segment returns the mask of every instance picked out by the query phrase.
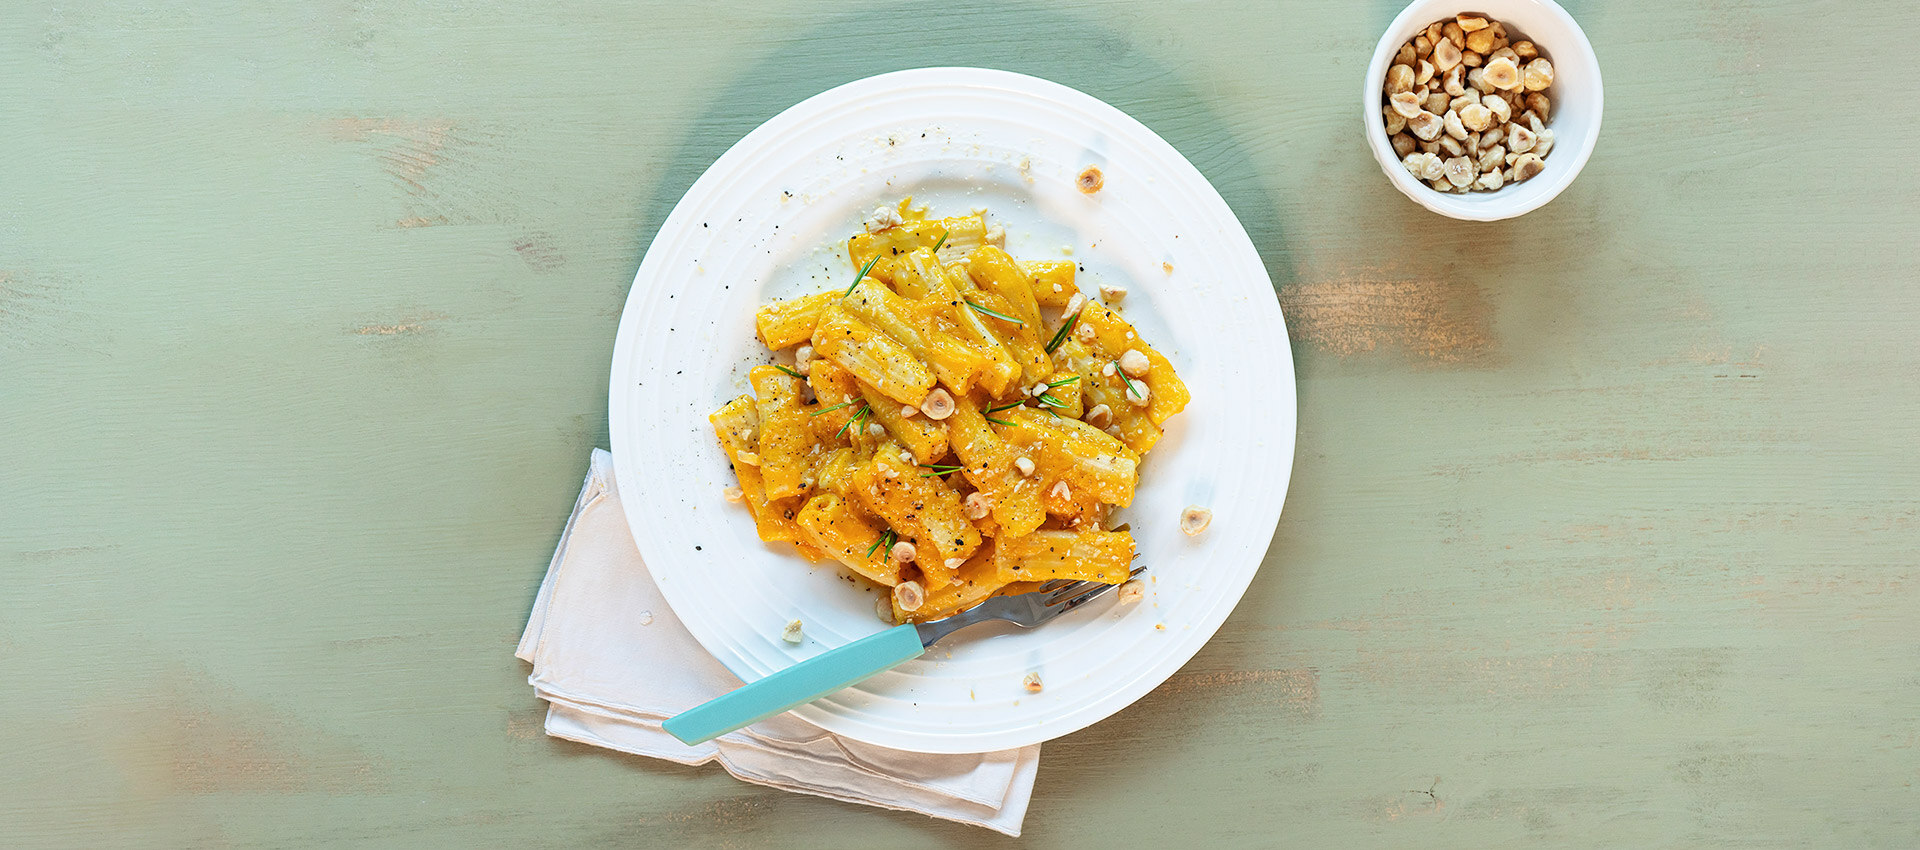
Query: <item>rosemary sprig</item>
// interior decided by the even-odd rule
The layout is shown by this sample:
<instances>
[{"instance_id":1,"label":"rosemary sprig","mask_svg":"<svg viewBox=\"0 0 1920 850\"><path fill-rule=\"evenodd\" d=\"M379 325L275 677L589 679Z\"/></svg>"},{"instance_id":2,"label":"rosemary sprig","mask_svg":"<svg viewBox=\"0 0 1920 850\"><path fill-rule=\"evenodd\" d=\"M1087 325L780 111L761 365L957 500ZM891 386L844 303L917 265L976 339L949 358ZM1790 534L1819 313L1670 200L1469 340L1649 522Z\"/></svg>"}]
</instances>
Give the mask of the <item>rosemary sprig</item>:
<instances>
[{"instance_id":1,"label":"rosemary sprig","mask_svg":"<svg viewBox=\"0 0 1920 850\"><path fill-rule=\"evenodd\" d=\"M1054 396L1050 393L1043 393L1035 398L1036 400L1049 407L1064 409L1068 406L1062 400Z\"/></svg>"},{"instance_id":2,"label":"rosemary sprig","mask_svg":"<svg viewBox=\"0 0 1920 850\"><path fill-rule=\"evenodd\" d=\"M965 303L974 310L986 315L1000 319L1021 326L1025 325L1023 321L1019 319L989 308L968 300Z\"/></svg>"},{"instance_id":3,"label":"rosemary sprig","mask_svg":"<svg viewBox=\"0 0 1920 850\"><path fill-rule=\"evenodd\" d=\"M921 477L930 477L948 474L960 471L964 468L959 465L921 464L919 466L933 471Z\"/></svg>"},{"instance_id":4,"label":"rosemary sprig","mask_svg":"<svg viewBox=\"0 0 1920 850\"><path fill-rule=\"evenodd\" d=\"M778 370L791 376L805 380L807 376L789 367L779 364L773 364Z\"/></svg>"},{"instance_id":5,"label":"rosemary sprig","mask_svg":"<svg viewBox=\"0 0 1920 850\"><path fill-rule=\"evenodd\" d=\"M871 559L875 553L883 548L890 550L894 544L898 542L897 534L891 529L887 529L866 551L865 557Z\"/></svg>"},{"instance_id":6,"label":"rosemary sprig","mask_svg":"<svg viewBox=\"0 0 1920 850\"><path fill-rule=\"evenodd\" d=\"M809 413L809 417L816 417L848 406L852 404L853 400L848 400L824 409L813 411Z\"/></svg>"},{"instance_id":7,"label":"rosemary sprig","mask_svg":"<svg viewBox=\"0 0 1920 850\"><path fill-rule=\"evenodd\" d=\"M858 285L869 273L880 257L880 255L876 253L861 270L858 275L845 293L850 295Z\"/></svg>"},{"instance_id":8,"label":"rosemary sprig","mask_svg":"<svg viewBox=\"0 0 1920 850\"><path fill-rule=\"evenodd\" d=\"M1129 395L1135 394L1132 380L1127 375L1124 370L1120 368L1117 362L1114 363L1115 373L1122 381L1125 388L1125 393Z\"/></svg>"},{"instance_id":9,"label":"rosemary sprig","mask_svg":"<svg viewBox=\"0 0 1920 850\"><path fill-rule=\"evenodd\" d=\"M1079 317L1079 313L1075 313L1070 316L1045 347L1046 353L1051 354L1065 341L1068 335L1076 325Z\"/></svg>"},{"instance_id":10,"label":"rosemary sprig","mask_svg":"<svg viewBox=\"0 0 1920 850\"><path fill-rule=\"evenodd\" d=\"M932 250L936 254L944 244L948 237L950 231L943 231L939 239L934 246Z\"/></svg>"},{"instance_id":11,"label":"rosemary sprig","mask_svg":"<svg viewBox=\"0 0 1920 850\"><path fill-rule=\"evenodd\" d=\"M850 428L864 427L860 425L872 412L870 404L863 403L860 409L853 414L849 419L836 433L836 437L846 434Z\"/></svg>"}]
</instances>

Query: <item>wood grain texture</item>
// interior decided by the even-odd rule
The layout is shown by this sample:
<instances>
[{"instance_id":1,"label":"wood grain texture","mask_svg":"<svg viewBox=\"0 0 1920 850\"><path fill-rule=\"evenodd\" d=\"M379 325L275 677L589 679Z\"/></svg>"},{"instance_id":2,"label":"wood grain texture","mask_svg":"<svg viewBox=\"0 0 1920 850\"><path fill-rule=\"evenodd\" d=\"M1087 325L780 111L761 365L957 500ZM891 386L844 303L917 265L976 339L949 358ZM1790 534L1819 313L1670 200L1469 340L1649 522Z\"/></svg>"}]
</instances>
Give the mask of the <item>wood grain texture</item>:
<instances>
[{"instance_id":1,"label":"wood grain texture","mask_svg":"<svg viewBox=\"0 0 1920 850\"><path fill-rule=\"evenodd\" d=\"M1905 2L1569 3L1602 56L1609 108L1598 151L1565 195L1517 222L1452 223L1413 207L1383 181L1358 135L1357 78L1395 4L1058 2L679 5L563 2L27 3L0 19L0 674L0 832L9 846L847 846L1910 847L1920 843L1920 290L1920 161L1898 152L1920 125L1871 69L1911 78L1916 12ZM703 167L752 126L809 94L875 72L930 64L979 64L1038 74L1106 98L1166 136L1218 186L1261 248L1294 336L1302 415L1294 489L1260 577L1218 637L1169 683L1109 721L1046 746L1026 839L746 786L715 770L661 765L548 739L511 648L592 446L605 445L608 354L627 286L655 227Z\"/></svg>"}]
</instances>

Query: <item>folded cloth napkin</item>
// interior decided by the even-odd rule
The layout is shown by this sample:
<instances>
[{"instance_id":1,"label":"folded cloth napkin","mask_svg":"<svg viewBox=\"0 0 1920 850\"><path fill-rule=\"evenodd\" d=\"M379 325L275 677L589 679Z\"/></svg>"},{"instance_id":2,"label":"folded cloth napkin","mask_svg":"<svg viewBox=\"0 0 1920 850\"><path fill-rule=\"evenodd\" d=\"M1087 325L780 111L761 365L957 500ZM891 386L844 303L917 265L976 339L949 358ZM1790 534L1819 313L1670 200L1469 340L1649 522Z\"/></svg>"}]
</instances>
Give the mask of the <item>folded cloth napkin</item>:
<instances>
[{"instance_id":1,"label":"folded cloth napkin","mask_svg":"<svg viewBox=\"0 0 1920 850\"><path fill-rule=\"evenodd\" d=\"M842 738L787 713L699 745L685 745L661 729L664 719L740 686L742 682L706 652L669 609L637 552L614 485L611 454L595 449L588 476L540 588L515 655L534 666L529 681L549 706L545 729L552 736L690 765L716 761L738 779L792 791L927 815L1019 835L1037 771L1040 746L971 755L934 755L897 751Z\"/></svg>"}]
</instances>

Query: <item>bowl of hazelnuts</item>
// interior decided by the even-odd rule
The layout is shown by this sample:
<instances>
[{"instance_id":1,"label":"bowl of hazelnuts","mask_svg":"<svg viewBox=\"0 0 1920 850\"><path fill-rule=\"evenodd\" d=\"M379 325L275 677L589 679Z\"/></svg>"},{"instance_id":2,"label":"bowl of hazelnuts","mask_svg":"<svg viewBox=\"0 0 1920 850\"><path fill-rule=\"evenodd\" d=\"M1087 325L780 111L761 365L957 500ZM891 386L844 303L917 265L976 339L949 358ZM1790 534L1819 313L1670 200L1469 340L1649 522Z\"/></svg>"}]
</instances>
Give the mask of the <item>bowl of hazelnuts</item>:
<instances>
[{"instance_id":1,"label":"bowl of hazelnuts","mask_svg":"<svg viewBox=\"0 0 1920 850\"><path fill-rule=\"evenodd\" d=\"M1462 12L1457 1L1417 0L1399 14L1382 37L1368 69L1363 98L1368 143L1387 178L1404 194L1425 208L1458 220L1492 221L1518 216L1544 205L1571 184L1590 156L1601 125L1603 98L1600 70L1591 44L1571 16L1551 0L1476 0L1478 8Z\"/></svg>"}]
</instances>

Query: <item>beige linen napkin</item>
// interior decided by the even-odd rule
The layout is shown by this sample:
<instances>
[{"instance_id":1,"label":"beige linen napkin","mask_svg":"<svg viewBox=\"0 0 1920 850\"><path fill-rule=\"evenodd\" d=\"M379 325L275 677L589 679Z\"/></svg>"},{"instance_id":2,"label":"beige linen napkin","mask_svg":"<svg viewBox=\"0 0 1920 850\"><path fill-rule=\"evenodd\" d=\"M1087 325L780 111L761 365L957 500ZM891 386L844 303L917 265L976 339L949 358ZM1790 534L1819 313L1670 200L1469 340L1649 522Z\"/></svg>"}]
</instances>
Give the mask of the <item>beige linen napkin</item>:
<instances>
[{"instance_id":1,"label":"beige linen napkin","mask_svg":"<svg viewBox=\"0 0 1920 850\"><path fill-rule=\"evenodd\" d=\"M548 735L689 765L716 761L738 779L796 792L923 814L1019 835L1037 769L1040 746L972 755L931 755L892 750L841 738L787 713L700 745L687 746L662 730L661 721L742 684L696 642L662 599L635 547L613 481L612 455L595 449L586 481L540 588L516 655L534 666L529 681L550 705L545 726Z\"/></svg>"}]
</instances>

